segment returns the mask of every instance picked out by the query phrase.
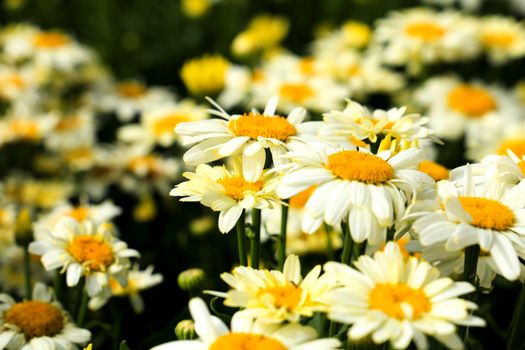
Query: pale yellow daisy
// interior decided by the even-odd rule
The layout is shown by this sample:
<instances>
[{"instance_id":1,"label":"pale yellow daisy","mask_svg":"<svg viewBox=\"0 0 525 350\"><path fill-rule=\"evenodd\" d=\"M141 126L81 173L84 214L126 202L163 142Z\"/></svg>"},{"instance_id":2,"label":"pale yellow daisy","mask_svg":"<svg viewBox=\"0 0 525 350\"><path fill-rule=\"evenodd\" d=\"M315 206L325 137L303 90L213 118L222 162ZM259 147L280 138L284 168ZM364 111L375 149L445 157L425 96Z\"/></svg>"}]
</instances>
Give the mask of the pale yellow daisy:
<instances>
[{"instance_id":1,"label":"pale yellow daisy","mask_svg":"<svg viewBox=\"0 0 525 350\"><path fill-rule=\"evenodd\" d=\"M502 64L510 60L519 58L525 56L525 28L524 24L510 17L496 16L490 16L481 19L479 33L480 40L491 61L497 64Z\"/></svg>"}]
</instances>

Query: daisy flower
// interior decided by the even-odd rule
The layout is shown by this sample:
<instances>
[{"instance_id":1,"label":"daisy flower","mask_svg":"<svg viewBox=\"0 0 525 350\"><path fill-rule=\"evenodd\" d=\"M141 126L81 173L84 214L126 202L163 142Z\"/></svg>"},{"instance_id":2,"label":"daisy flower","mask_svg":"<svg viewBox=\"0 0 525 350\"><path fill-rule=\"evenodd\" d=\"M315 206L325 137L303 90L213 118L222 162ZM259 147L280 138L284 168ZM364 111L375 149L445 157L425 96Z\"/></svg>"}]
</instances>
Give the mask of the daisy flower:
<instances>
[{"instance_id":1,"label":"daisy flower","mask_svg":"<svg viewBox=\"0 0 525 350\"><path fill-rule=\"evenodd\" d=\"M448 251L459 251L473 245L480 245L481 255L491 256L493 262L501 274L509 280L515 280L519 277L520 271L519 257L525 258L525 181L511 187L494 184L495 179L487 176L484 182L477 185L468 165L463 173L463 178L452 181L445 180L438 182L438 208L424 213L414 222L412 229L417 235L422 245L427 246L442 243Z\"/></svg>"},{"instance_id":2,"label":"daisy flower","mask_svg":"<svg viewBox=\"0 0 525 350\"><path fill-rule=\"evenodd\" d=\"M139 314L144 311L144 302L139 292L150 288L159 284L163 281L163 276L158 273L153 273L154 266L149 266L144 270L139 270L139 266L135 265L128 273L127 281L127 285L123 286L114 278L110 279L110 283L111 293L102 293L90 299L89 304L89 308L93 310L97 310L106 304L112 296L119 297L123 297L127 296L135 313Z\"/></svg>"},{"instance_id":3,"label":"daisy flower","mask_svg":"<svg viewBox=\"0 0 525 350\"><path fill-rule=\"evenodd\" d=\"M196 144L184 154L184 161L191 166L209 162L230 156L242 154L243 173L246 180L254 183L261 176L266 160L266 149L270 150L273 162L277 165L282 163L281 156L288 149L289 145L298 139L303 130L303 121L307 112L302 108L295 108L286 118L275 114L279 97L274 96L268 102L263 113L256 112L240 115L229 115L221 107L211 100L209 101L219 109L209 111L220 118L177 124L176 131L182 138L182 143L186 145L191 144Z\"/></svg>"},{"instance_id":4,"label":"daisy flower","mask_svg":"<svg viewBox=\"0 0 525 350\"><path fill-rule=\"evenodd\" d=\"M366 23L354 21L346 21L342 26L320 37L313 42L313 52L315 56L321 56L327 53L335 55L366 47L371 39L372 31L370 27Z\"/></svg>"},{"instance_id":5,"label":"daisy flower","mask_svg":"<svg viewBox=\"0 0 525 350\"><path fill-rule=\"evenodd\" d=\"M28 350L51 349L77 349L77 346L83 345L91 339L90 331L77 327L71 320L69 315L55 298L53 291L42 283L35 283L31 300L17 302L10 296L6 294L0 294L0 348L9 350L20 349Z\"/></svg>"},{"instance_id":6,"label":"daisy flower","mask_svg":"<svg viewBox=\"0 0 525 350\"><path fill-rule=\"evenodd\" d=\"M449 179L450 174L448 169L444 166L440 164L433 161L427 160L423 160L425 161L420 162L418 166L418 170L423 172L430 176L435 181L445 180Z\"/></svg>"},{"instance_id":7,"label":"daisy flower","mask_svg":"<svg viewBox=\"0 0 525 350\"><path fill-rule=\"evenodd\" d=\"M196 169L195 173L191 172L187 172L182 175L190 180L181 183L171 190L170 195L184 197L180 201L199 202L215 211L219 211L219 230L223 233L228 233L235 225L241 216L244 210L253 208L260 209L270 208L279 201L275 194L276 176L265 171L254 182L250 181L243 175L242 171L237 169L229 170L222 166L218 166L212 167L205 164L200 164Z\"/></svg>"},{"instance_id":8,"label":"daisy flower","mask_svg":"<svg viewBox=\"0 0 525 350\"><path fill-rule=\"evenodd\" d=\"M456 334L457 326L484 326L485 322L481 319L471 315L471 310L477 309L477 305L457 297L476 290L473 286L465 282L455 282L449 278L440 278L439 271L428 263L415 257L405 258L397 244L389 242L383 251L378 251L371 257L363 255L355 262L355 268L336 262L327 262L324 267L327 273L333 275L342 286L328 293L327 298L331 306L327 314L331 320L352 325L347 332L350 340L358 340L370 337L375 344L389 342L396 349L406 349L413 340L418 349L428 349L429 344L426 335L433 337L450 349L463 349L461 338Z\"/></svg>"},{"instance_id":9,"label":"daisy flower","mask_svg":"<svg viewBox=\"0 0 525 350\"><path fill-rule=\"evenodd\" d=\"M466 140L466 153L469 159L480 161L487 156L495 154L500 155L506 155L511 153L521 159L525 154L525 122L521 121L517 122L508 122L499 120L493 123L489 123L474 125L468 130Z\"/></svg>"},{"instance_id":10,"label":"daisy flower","mask_svg":"<svg viewBox=\"0 0 525 350\"><path fill-rule=\"evenodd\" d=\"M86 291L90 297L94 297L104 289L109 288L109 281L111 277L116 278L125 286L127 282L127 275L130 264L129 258L137 258L140 254L135 250L129 249L126 243L117 238L112 224L104 223L97 225L88 221L80 223L73 219L65 217L61 220L47 236L30 244L29 249L31 253L42 256L41 261L47 271L61 268L61 273L66 272L66 282L69 287L76 286L83 275L86 279Z\"/></svg>"},{"instance_id":11,"label":"daisy flower","mask_svg":"<svg viewBox=\"0 0 525 350\"><path fill-rule=\"evenodd\" d=\"M231 307L243 307L242 313L263 322L275 323L290 322L298 322L302 316L312 317L315 312L322 312L326 310L326 304L321 300L326 292L334 287L334 280L328 275L321 275L321 266L317 265L303 279L301 273L301 267L299 259L296 255L290 255L286 260L282 272L277 270L260 270L242 266L235 268L232 273L223 273L221 277L232 289L226 293L212 292L212 294L225 298L224 304Z\"/></svg>"},{"instance_id":12,"label":"daisy flower","mask_svg":"<svg viewBox=\"0 0 525 350\"><path fill-rule=\"evenodd\" d=\"M415 93L414 97L417 103L428 110L429 126L434 130L437 137L456 140L463 136L470 128L483 124L490 128L501 123L507 123L517 120L520 114L517 102L510 93L497 86L490 86L477 82L464 82L453 76L443 76L429 79Z\"/></svg>"},{"instance_id":13,"label":"daisy flower","mask_svg":"<svg viewBox=\"0 0 525 350\"><path fill-rule=\"evenodd\" d=\"M516 59L525 56L525 27L522 22L518 22L513 18L498 16L492 16L481 19L479 32L480 40L491 61L497 64L502 64L512 59Z\"/></svg>"},{"instance_id":14,"label":"daisy flower","mask_svg":"<svg viewBox=\"0 0 525 350\"><path fill-rule=\"evenodd\" d=\"M334 350L340 348L340 342L336 339L329 338L319 339L317 333L314 328L296 323L291 323L284 325L261 323L238 312L232 317L231 330L219 319L211 315L203 299L195 298L190 300L189 305L190 312L195 322L195 330L200 339L175 341L156 346L151 350L224 350L239 349L270 350Z\"/></svg>"},{"instance_id":15,"label":"daisy flower","mask_svg":"<svg viewBox=\"0 0 525 350\"><path fill-rule=\"evenodd\" d=\"M118 138L124 142L135 143L143 143L150 147L157 145L168 147L174 144L177 138L174 131L176 126L180 123L206 119L208 115L205 109L188 100L184 100L175 104L173 103L154 106L143 111L141 115L140 124L132 124L121 127L118 131Z\"/></svg>"},{"instance_id":16,"label":"daisy flower","mask_svg":"<svg viewBox=\"0 0 525 350\"><path fill-rule=\"evenodd\" d=\"M372 143L376 143L379 136L388 136L396 140L400 147L404 144L418 146L420 140L428 139L432 140L436 140L431 129L427 126L428 122L428 118L413 113L407 114L406 107L397 108L393 108L387 111L379 109L372 112L365 107L354 101L348 99L346 108L341 111L333 111L323 114L324 123L320 128L318 133L322 138L340 145L354 145L362 147L366 145L362 140L367 140Z\"/></svg>"},{"instance_id":17,"label":"daisy flower","mask_svg":"<svg viewBox=\"0 0 525 350\"><path fill-rule=\"evenodd\" d=\"M73 114L60 116L57 120L53 128L45 138L45 144L48 149L58 151L65 151L93 145L95 138L96 127L93 112L88 110L78 110Z\"/></svg>"},{"instance_id":18,"label":"daisy flower","mask_svg":"<svg viewBox=\"0 0 525 350\"><path fill-rule=\"evenodd\" d=\"M385 63L395 65L407 65L410 71L417 72L425 64L432 64L442 62L454 62L466 60L477 56L480 50L480 46L476 36L476 26L472 21L456 12L437 12L423 8L415 8L392 13L386 18L379 20L372 39L372 47L380 56Z\"/></svg>"},{"instance_id":19,"label":"daisy flower","mask_svg":"<svg viewBox=\"0 0 525 350\"><path fill-rule=\"evenodd\" d=\"M396 217L402 216L408 202L414 199L417 193L433 186L434 181L427 175L415 169L423 156L422 150L413 148L402 151L393 156L387 151L374 154L362 149L338 148L325 144L312 144L293 148L287 155L297 165L283 176L277 188L277 193L280 198L289 198L313 185L317 186L306 204L302 227L304 232L315 232L325 220L328 225L337 226L343 221L347 222L354 241L362 242L368 239L368 243L373 245L385 242L387 228L392 226Z\"/></svg>"},{"instance_id":20,"label":"daisy flower","mask_svg":"<svg viewBox=\"0 0 525 350\"><path fill-rule=\"evenodd\" d=\"M1 120L0 121L0 146L6 143L19 141L32 142L39 142L47 137L52 131L57 122L56 116L49 114L43 114L45 115L40 114L36 116L32 116L8 115Z\"/></svg>"}]
</instances>

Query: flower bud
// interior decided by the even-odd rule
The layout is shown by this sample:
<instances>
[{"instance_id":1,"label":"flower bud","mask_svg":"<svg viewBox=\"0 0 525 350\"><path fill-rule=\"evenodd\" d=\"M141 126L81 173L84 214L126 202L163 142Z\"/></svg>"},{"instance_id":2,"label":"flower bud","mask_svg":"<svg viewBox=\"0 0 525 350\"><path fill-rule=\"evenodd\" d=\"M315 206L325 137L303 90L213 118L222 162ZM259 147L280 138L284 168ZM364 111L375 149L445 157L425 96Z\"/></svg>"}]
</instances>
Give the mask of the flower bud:
<instances>
[{"instance_id":1,"label":"flower bud","mask_svg":"<svg viewBox=\"0 0 525 350\"><path fill-rule=\"evenodd\" d=\"M191 268L180 273L177 280L179 287L183 290L189 292L196 292L201 290L203 286L206 277L205 273L202 269L196 268Z\"/></svg>"},{"instance_id":2,"label":"flower bud","mask_svg":"<svg viewBox=\"0 0 525 350\"><path fill-rule=\"evenodd\" d=\"M181 340L192 340L196 338L196 334L194 324L195 323L191 320L183 320L178 323L175 328L175 333L178 339Z\"/></svg>"}]
</instances>

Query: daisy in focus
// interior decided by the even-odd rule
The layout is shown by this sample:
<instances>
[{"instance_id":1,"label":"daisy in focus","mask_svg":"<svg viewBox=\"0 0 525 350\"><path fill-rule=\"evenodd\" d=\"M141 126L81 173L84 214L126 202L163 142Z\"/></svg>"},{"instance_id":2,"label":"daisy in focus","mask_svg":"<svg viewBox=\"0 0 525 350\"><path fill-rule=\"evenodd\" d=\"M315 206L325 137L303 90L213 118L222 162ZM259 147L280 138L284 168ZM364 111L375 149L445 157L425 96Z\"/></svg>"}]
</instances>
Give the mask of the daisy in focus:
<instances>
[{"instance_id":1,"label":"daisy in focus","mask_svg":"<svg viewBox=\"0 0 525 350\"><path fill-rule=\"evenodd\" d=\"M415 221L412 227L423 246L429 246L440 243L449 251L460 251L472 245L480 245L481 255L490 257L491 267L499 274L510 280L516 280L519 276L521 271L519 258L525 258L525 181L513 186L501 186L496 182L497 178L486 176L483 182L474 179L471 169L468 165L463 172L463 177L450 181L445 180L438 182L438 202L434 207L426 212L421 212L421 216Z\"/></svg>"},{"instance_id":2,"label":"daisy in focus","mask_svg":"<svg viewBox=\"0 0 525 350\"><path fill-rule=\"evenodd\" d=\"M336 339L328 338L318 339L317 331L313 328L296 323L291 323L284 325L261 323L240 313L234 314L231 324L231 330L219 319L211 315L203 299L195 298L189 301L190 312L195 322L195 329L199 338L195 340L186 340L174 341L156 346L151 350L225 350L242 349L265 350L333 350L340 348L340 342Z\"/></svg>"},{"instance_id":3,"label":"daisy in focus","mask_svg":"<svg viewBox=\"0 0 525 350\"><path fill-rule=\"evenodd\" d=\"M390 150L374 154L364 149L338 148L325 144L312 144L293 148L287 155L296 165L283 176L277 188L277 193L280 198L289 198L315 184L316 188L306 203L302 226L304 232L315 232L323 222L333 226L339 226L344 220L348 225L354 242L362 242L366 240L373 245L384 243L387 229L393 225L396 217L402 216L408 203L416 198L417 193L434 186L434 181L426 174L415 169L423 157L422 149L412 148L400 152L392 156Z\"/></svg>"},{"instance_id":4,"label":"daisy in focus","mask_svg":"<svg viewBox=\"0 0 525 350\"><path fill-rule=\"evenodd\" d=\"M274 96L268 102L262 114L258 112L252 112L241 115L230 115L214 102L210 100L218 110L208 111L219 118L193 122L181 123L177 125L176 132L181 138L184 145L195 144L184 155L183 160L190 165L196 165L213 161L227 157L242 154L242 161L243 173L246 180L254 182L260 177L266 163L266 149L270 150L273 162L277 165L282 164L282 156L288 149L289 145L298 139L303 130L303 121L307 112L302 108L297 108L291 111L286 118L275 114L278 102L278 97Z\"/></svg>"},{"instance_id":5,"label":"daisy in focus","mask_svg":"<svg viewBox=\"0 0 525 350\"><path fill-rule=\"evenodd\" d=\"M273 270L259 270L243 266L235 268L232 273L222 273L221 278L233 289L226 293L210 292L214 295L225 298L224 304L231 307L239 307L244 309L239 312L258 321L279 324L285 321L292 322L298 322L302 316L312 317L314 313L326 311L327 305L322 301L325 293L334 287L335 280L326 274L321 275L321 265L315 266L303 279L301 273L301 267L299 259L296 255L290 255L285 262L283 271Z\"/></svg>"},{"instance_id":6,"label":"daisy in focus","mask_svg":"<svg viewBox=\"0 0 525 350\"><path fill-rule=\"evenodd\" d=\"M485 321L471 314L471 310L477 309L477 305L457 297L476 290L473 286L465 282L455 282L449 278L440 278L439 271L428 263L415 257L405 258L397 244L389 242L383 251L378 251L371 257L363 255L355 262L355 268L336 262L327 262L324 268L327 273L333 275L342 286L328 293L327 300L331 305L328 312L329 319L351 325L347 337L352 340L358 340L370 337L375 344L389 342L395 349L405 349L413 342L418 349L428 349L429 345L426 336L432 336L448 348L453 349L462 349L463 345L460 337L456 334L457 326L485 326Z\"/></svg>"},{"instance_id":7,"label":"daisy in focus","mask_svg":"<svg viewBox=\"0 0 525 350\"><path fill-rule=\"evenodd\" d=\"M63 218L47 236L30 244L29 249L31 253L42 256L41 261L47 271L61 268L61 273L66 272L66 282L69 287L77 285L81 277L86 277L86 290L89 296L93 297L109 287L109 282L112 277L118 280L123 286L127 286L127 275L130 265L130 258L139 258L139 253L135 250L129 249L126 243L117 238L113 225L105 223L97 225L88 221L80 223L71 218Z\"/></svg>"},{"instance_id":8,"label":"daisy in focus","mask_svg":"<svg viewBox=\"0 0 525 350\"><path fill-rule=\"evenodd\" d=\"M6 294L0 294L0 343L2 349L21 349L28 350L51 349L75 349L91 340L91 333L86 329L79 328L72 322L70 317L59 302L55 300L54 292L42 283L36 283L33 290L32 299L17 303L12 297Z\"/></svg>"},{"instance_id":9,"label":"daisy in focus","mask_svg":"<svg viewBox=\"0 0 525 350\"><path fill-rule=\"evenodd\" d=\"M427 109L427 114L429 118L429 126L434 130L437 137L453 140L459 139L472 128L483 124L489 129L501 123L508 123L519 119L519 111L517 102L511 94L497 86L490 86L477 82L464 82L453 76L442 76L429 79L415 92L415 99L419 105Z\"/></svg>"},{"instance_id":10,"label":"daisy in focus","mask_svg":"<svg viewBox=\"0 0 525 350\"><path fill-rule=\"evenodd\" d=\"M215 211L219 211L219 230L223 233L228 233L235 225L245 210L254 208L259 209L271 208L273 204L281 201L275 196L276 176L267 172L262 172L261 177L253 181L248 180L240 169L229 170L223 166L212 167L201 163L196 169L195 173L187 172L182 175L190 180L181 183L171 190L170 195L182 197L181 201L192 202L199 202Z\"/></svg>"}]
</instances>

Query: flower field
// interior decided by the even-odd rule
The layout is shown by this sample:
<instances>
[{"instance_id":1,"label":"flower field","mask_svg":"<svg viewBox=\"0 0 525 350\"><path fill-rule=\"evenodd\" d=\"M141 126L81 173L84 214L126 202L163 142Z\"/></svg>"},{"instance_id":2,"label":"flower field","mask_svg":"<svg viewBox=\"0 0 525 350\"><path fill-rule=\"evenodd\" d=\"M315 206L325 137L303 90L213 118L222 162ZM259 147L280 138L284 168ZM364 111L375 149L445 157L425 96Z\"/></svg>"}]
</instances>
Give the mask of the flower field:
<instances>
[{"instance_id":1,"label":"flower field","mask_svg":"<svg viewBox=\"0 0 525 350\"><path fill-rule=\"evenodd\" d=\"M525 102L525 3L521 0L306 0L191 0L125 1L2 0L0 6L0 350L174 350L525 349Z\"/></svg>"}]
</instances>

